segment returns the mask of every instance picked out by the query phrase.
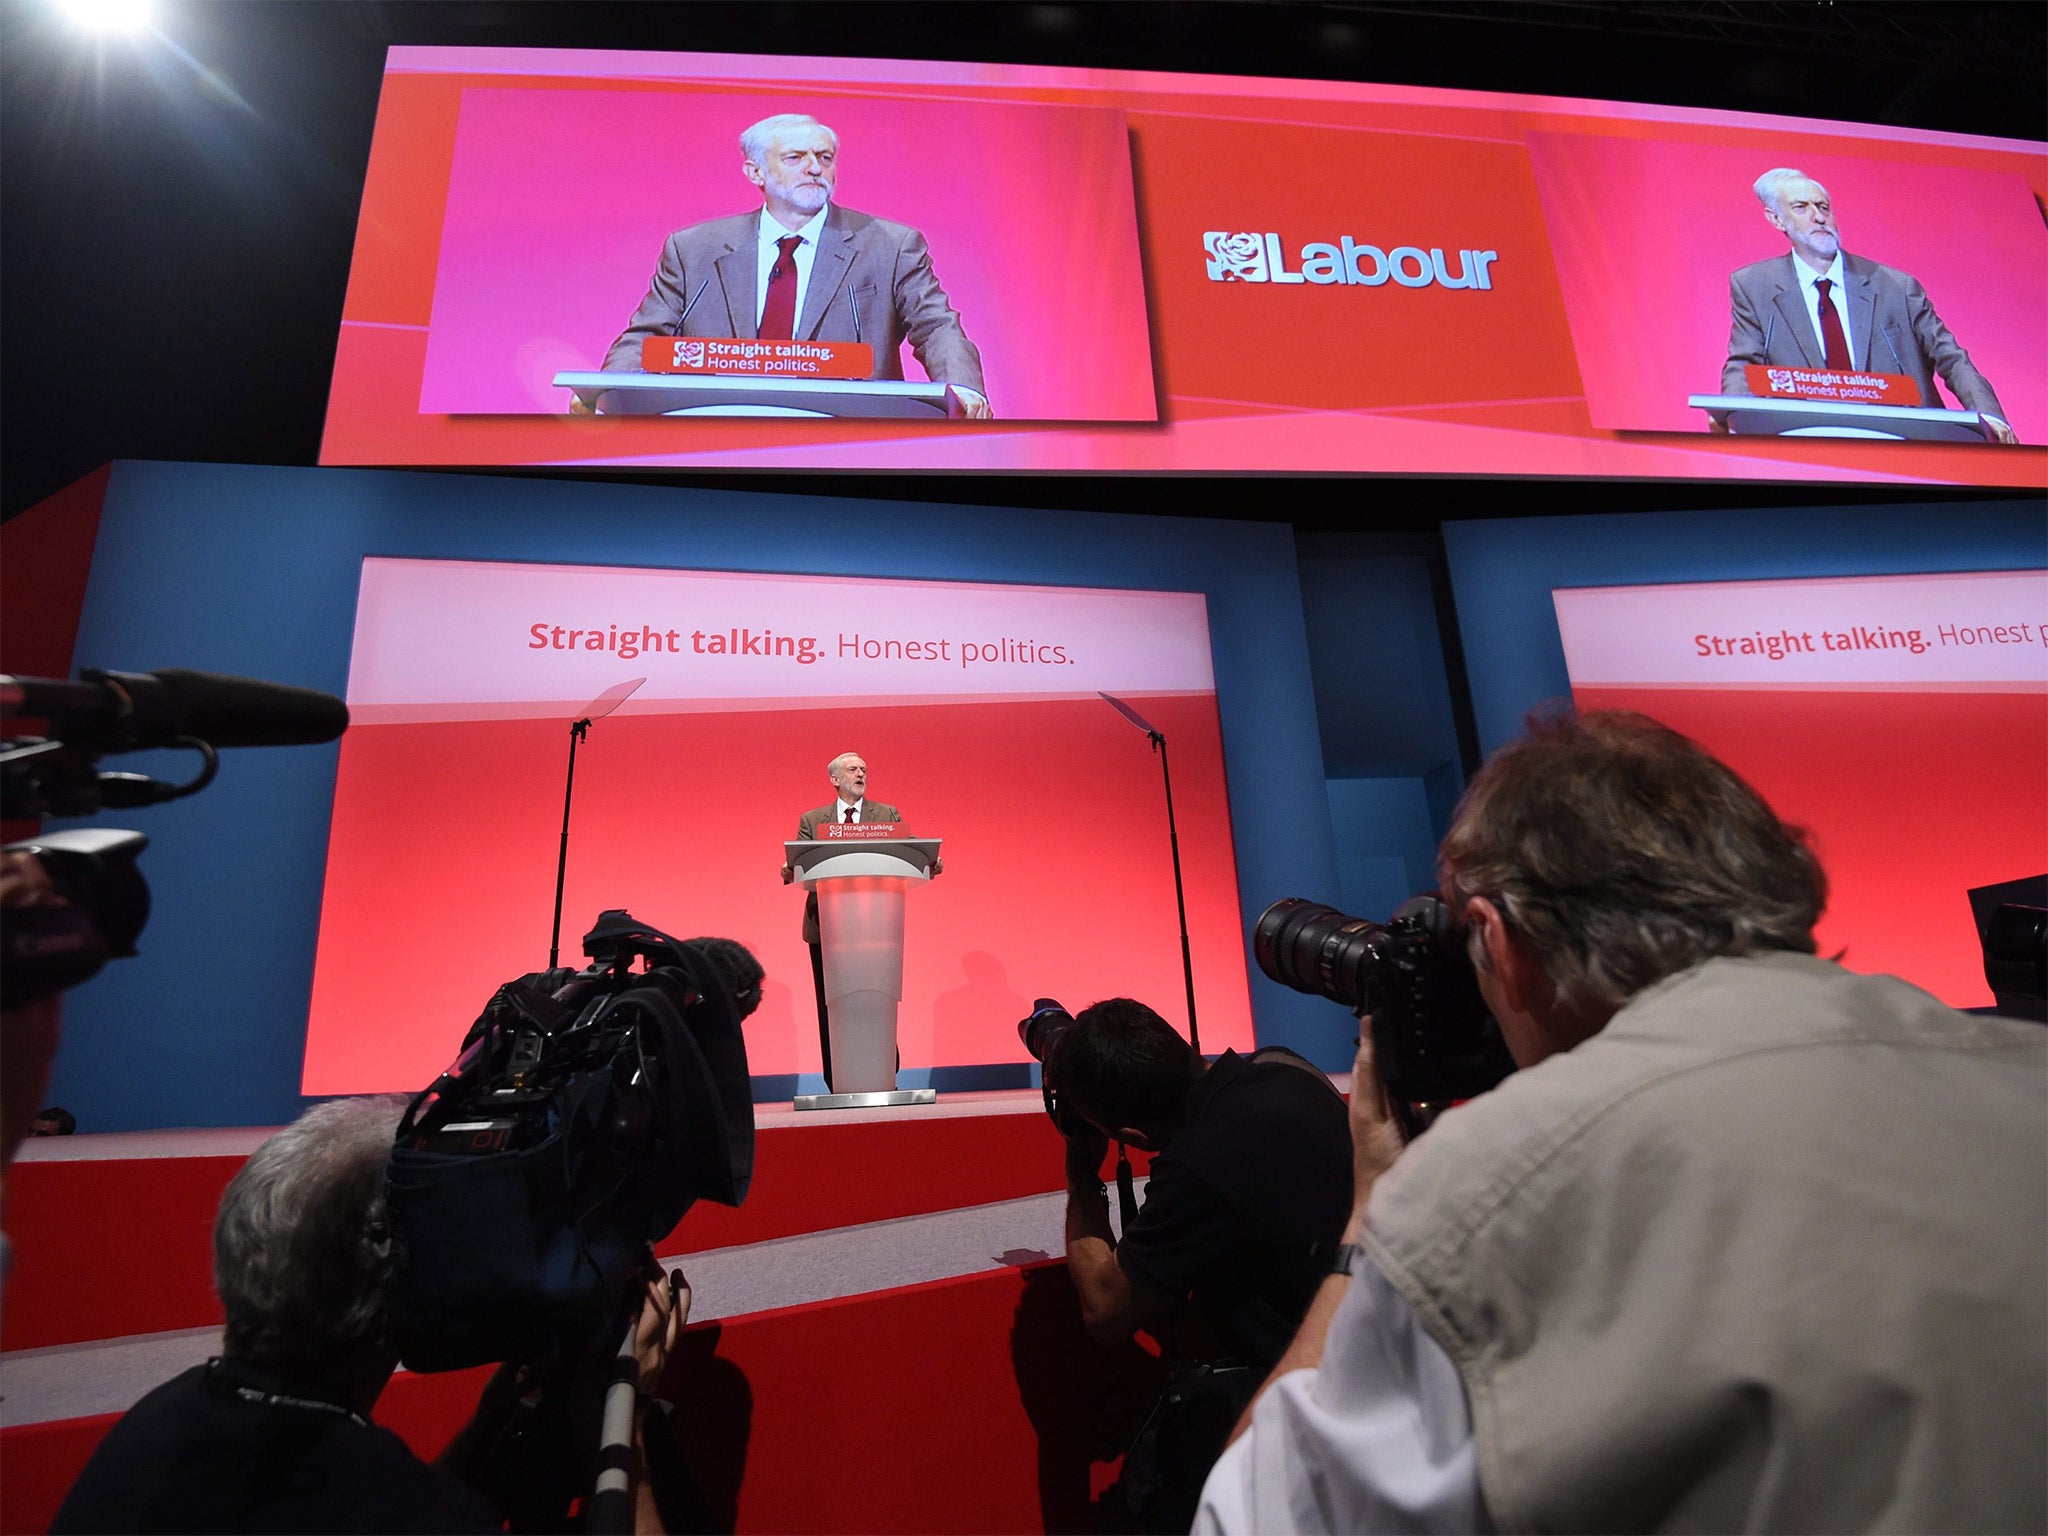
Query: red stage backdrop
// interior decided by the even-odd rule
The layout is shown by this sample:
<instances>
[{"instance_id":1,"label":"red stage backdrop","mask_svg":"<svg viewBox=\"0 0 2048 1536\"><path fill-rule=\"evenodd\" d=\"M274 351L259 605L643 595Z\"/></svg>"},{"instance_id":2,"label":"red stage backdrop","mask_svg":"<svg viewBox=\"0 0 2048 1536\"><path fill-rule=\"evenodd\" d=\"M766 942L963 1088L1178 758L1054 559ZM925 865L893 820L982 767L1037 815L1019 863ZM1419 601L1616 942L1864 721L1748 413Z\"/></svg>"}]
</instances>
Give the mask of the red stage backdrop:
<instances>
[{"instance_id":1,"label":"red stage backdrop","mask_svg":"<svg viewBox=\"0 0 2048 1536\"><path fill-rule=\"evenodd\" d=\"M1967 893L1969 888L2042 874L2048 859L2048 571L1562 589L1553 594L1576 702L1582 707L1639 709L1700 741L1749 780L1785 819L1810 829L1832 884L1829 908L1818 931L1820 951L1857 970L1901 975L1959 1007L1991 1004Z\"/></svg>"},{"instance_id":2,"label":"red stage backdrop","mask_svg":"<svg viewBox=\"0 0 2048 1536\"><path fill-rule=\"evenodd\" d=\"M681 937L721 933L750 945L770 972L763 1004L747 1029L755 1074L817 1072L818 1047L798 889L777 876L800 813L831 800L826 762L847 749L867 758L873 799L898 806L910 833L944 838L946 873L909 894L900 1036L904 1070L1026 1061L1013 1026L1041 993L1078 1006L1108 995L1136 995L1185 1028L1183 990L1160 768L1143 735L1098 696L1117 694L1169 736L1204 1048L1249 1047L1253 1034L1204 597L1191 594L370 558L364 564L318 942L303 1083L309 1095L419 1088L443 1067L497 984L545 964L570 726L608 688L645 679L579 748L563 930L564 961L581 963L580 936L601 908L620 907Z\"/></svg>"}]
</instances>

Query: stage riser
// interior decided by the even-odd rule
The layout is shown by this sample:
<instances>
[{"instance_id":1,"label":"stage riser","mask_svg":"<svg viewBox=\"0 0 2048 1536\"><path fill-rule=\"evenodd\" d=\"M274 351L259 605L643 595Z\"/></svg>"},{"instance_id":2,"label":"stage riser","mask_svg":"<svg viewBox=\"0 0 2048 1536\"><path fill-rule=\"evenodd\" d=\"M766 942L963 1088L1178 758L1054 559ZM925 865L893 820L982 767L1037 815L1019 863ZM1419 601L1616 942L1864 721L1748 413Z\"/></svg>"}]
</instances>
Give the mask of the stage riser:
<instances>
[{"instance_id":1,"label":"stage riser","mask_svg":"<svg viewBox=\"0 0 2048 1536\"><path fill-rule=\"evenodd\" d=\"M216 1325L223 1320L212 1289L211 1234L217 1201L244 1158L214 1157L20 1162L9 1173L9 1237L15 1248L0 1346L15 1351L131 1334ZM1062 1186L1062 1142L1045 1114L1033 1112L768 1127L758 1132L755 1176L748 1200L738 1209L700 1203L660 1247L662 1254L681 1254L1046 1193ZM147 1285L116 1256L147 1255Z\"/></svg>"},{"instance_id":2,"label":"stage riser","mask_svg":"<svg viewBox=\"0 0 2048 1536\"><path fill-rule=\"evenodd\" d=\"M1136 1346L1104 1351L1086 1338L1064 1261L1054 1261L693 1326L675 1360L664 1390L678 1402L675 1431L706 1493L739 1532L862 1530L878 1532L1092 1530L1089 1499L1114 1478L1117 1460L1158 1388L1159 1363ZM0 1430L0 1530L39 1533L116 1416L106 1415ZM375 1414L424 1456L435 1455L470 1413L487 1373L395 1377Z\"/></svg>"}]
</instances>

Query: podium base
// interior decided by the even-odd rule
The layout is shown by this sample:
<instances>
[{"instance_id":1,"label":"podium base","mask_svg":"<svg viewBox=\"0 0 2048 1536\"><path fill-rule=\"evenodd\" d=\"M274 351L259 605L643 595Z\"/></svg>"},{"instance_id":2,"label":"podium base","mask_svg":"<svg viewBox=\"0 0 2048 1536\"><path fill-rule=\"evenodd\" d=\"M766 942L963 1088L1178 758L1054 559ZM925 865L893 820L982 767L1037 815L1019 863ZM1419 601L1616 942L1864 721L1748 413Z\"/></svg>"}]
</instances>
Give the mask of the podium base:
<instances>
[{"instance_id":1,"label":"podium base","mask_svg":"<svg viewBox=\"0 0 2048 1536\"><path fill-rule=\"evenodd\" d=\"M792 1102L795 1110L855 1109L936 1104L936 1090L929 1088L920 1089L816 1094L795 1096Z\"/></svg>"}]
</instances>

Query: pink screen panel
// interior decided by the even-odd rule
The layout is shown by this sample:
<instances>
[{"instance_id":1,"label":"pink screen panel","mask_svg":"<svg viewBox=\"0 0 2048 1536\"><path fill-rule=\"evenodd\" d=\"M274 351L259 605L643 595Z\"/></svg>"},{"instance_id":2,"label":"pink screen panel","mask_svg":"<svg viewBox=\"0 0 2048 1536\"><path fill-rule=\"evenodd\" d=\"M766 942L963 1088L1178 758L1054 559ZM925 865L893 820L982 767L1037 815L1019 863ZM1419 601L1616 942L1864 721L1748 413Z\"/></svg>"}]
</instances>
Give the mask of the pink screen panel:
<instances>
[{"instance_id":1,"label":"pink screen panel","mask_svg":"<svg viewBox=\"0 0 2048 1536\"><path fill-rule=\"evenodd\" d=\"M2048 486L2048 282L2039 205L2048 198L2048 156L2039 144L1745 114L1340 83L887 61L471 49L391 51L335 365L323 463L564 464L770 470L1604 476ZM783 109L808 111L842 132L842 203L926 230L938 273L983 355L995 421L572 418L554 373L594 362L626 321L669 231L750 205L732 140L745 121ZM1727 272L1773 250L1746 186L1772 164L1799 165L1831 185L1851 250L1915 274L1998 391L2024 447L1712 436L1683 396L1715 388L1727 339Z\"/></svg>"},{"instance_id":2,"label":"pink screen panel","mask_svg":"<svg viewBox=\"0 0 2048 1536\"><path fill-rule=\"evenodd\" d=\"M594 370L640 300L667 235L685 225L760 208L759 195L740 173L739 130L773 112L812 109L842 137L838 202L918 228L930 243L937 276L982 356L988 393L1010 420L1156 420L1126 121L1121 110L970 101L810 100L785 90L738 93L543 88L462 92L419 409L432 414L562 414L569 395L551 382L557 370ZM906 376L922 374L905 348Z\"/></svg>"},{"instance_id":3,"label":"pink screen panel","mask_svg":"<svg viewBox=\"0 0 2048 1536\"><path fill-rule=\"evenodd\" d=\"M1528 138L1592 419L1597 426L1640 431L1705 431L1703 414L1685 404L1689 393L1717 394L1730 336L1729 275L1739 266L1785 254L1786 240L1768 225L1751 185L1764 171L1781 165L1802 170L1828 188L1844 249L1917 277L1940 317L1994 389L2024 443L2048 441L2048 226L2026 180L2010 173L1851 154L1798 138L1736 146L1600 135L1535 133ZM1898 362L1874 345L1872 370L1898 373ZM1947 395L1925 404L1955 408Z\"/></svg>"}]
</instances>

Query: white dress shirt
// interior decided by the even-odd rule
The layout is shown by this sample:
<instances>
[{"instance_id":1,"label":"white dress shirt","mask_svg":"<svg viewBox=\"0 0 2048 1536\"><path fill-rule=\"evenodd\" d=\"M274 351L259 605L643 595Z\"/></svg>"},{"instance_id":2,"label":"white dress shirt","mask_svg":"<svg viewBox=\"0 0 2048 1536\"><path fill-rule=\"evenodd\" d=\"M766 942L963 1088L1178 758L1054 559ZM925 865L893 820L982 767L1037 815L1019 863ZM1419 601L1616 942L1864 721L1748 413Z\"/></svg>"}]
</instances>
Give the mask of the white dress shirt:
<instances>
[{"instance_id":1,"label":"white dress shirt","mask_svg":"<svg viewBox=\"0 0 2048 1536\"><path fill-rule=\"evenodd\" d=\"M864 804L864 797L852 802L850 814L847 803L842 800L835 801L835 818L838 822L859 824L861 820L861 811Z\"/></svg>"},{"instance_id":2,"label":"white dress shirt","mask_svg":"<svg viewBox=\"0 0 2048 1536\"><path fill-rule=\"evenodd\" d=\"M778 241L792 233L798 234L802 242L794 250L793 257L796 270L796 292L792 318L793 328L801 323L811 273L823 226L832 206L829 202L797 231L789 231L769 215L765 206L758 217L757 286L755 311L757 330L765 305L771 270L779 257Z\"/></svg>"},{"instance_id":3,"label":"white dress shirt","mask_svg":"<svg viewBox=\"0 0 2048 1536\"><path fill-rule=\"evenodd\" d=\"M1369 1259L1361 1259L1332 1323L1320 1367L1292 1372L1272 1383L1259 1399L1248 1431L1225 1450L1207 1480L1194 1526L1195 1536L1293 1532L1490 1532L1493 1528L1480 1491L1470 1410L1457 1368L1421 1324L1414 1310Z\"/></svg>"},{"instance_id":4,"label":"white dress shirt","mask_svg":"<svg viewBox=\"0 0 2048 1536\"><path fill-rule=\"evenodd\" d=\"M1849 348L1850 366L1854 367L1857 354L1856 339L1851 329L1841 253L1839 249L1826 273L1817 273L1802 259L1795 255L1793 260L1816 345L1816 355L1825 360L1826 350L1820 317L1820 294L1816 284L1823 278L1831 283L1828 299L1836 310Z\"/></svg>"}]
</instances>

